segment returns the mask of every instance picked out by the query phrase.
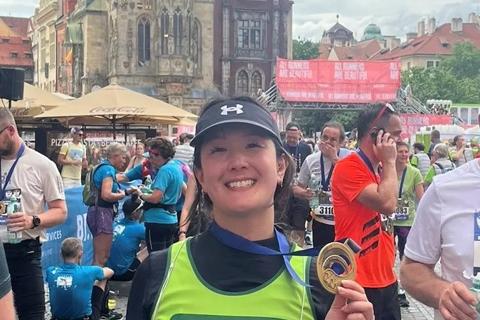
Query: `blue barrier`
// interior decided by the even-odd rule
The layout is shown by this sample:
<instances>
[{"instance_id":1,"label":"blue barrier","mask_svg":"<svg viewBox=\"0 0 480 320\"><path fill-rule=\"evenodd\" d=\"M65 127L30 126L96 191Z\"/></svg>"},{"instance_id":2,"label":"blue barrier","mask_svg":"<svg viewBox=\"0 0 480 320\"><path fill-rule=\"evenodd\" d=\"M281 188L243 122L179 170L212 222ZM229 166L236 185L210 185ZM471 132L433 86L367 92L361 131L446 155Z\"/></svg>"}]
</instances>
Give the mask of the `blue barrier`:
<instances>
[{"instance_id":1,"label":"blue barrier","mask_svg":"<svg viewBox=\"0 0 480 320\"><path fill-rule=\"evenodd\" d=\"M83 187L75 187L77 188L66 189L65 192L66 201L68 212L67 220L61 225L46 230L47 241L42 245L42 266L45 271L48 266L60 265L63 262L60 256L61 242L68 237L76 237L82 240L84 253L83 252L82 264L91 264L93 256L93 251L92 236L87 225L86 219L87 213L87 208L83 202L82 195Z\"/></svg>"},{"instance_id":2,"label":"blue barrier","mask_svg":"<svg viewBox=\"0 0 480 320\"><path fill-rule=\"evenodd\" d=\"M77 237L83 241L83 251L82 264L89 265L93 262L93 249L92 236L87 224L87 207L83 202L82 192L83 186L65 190L66 203L68 211L68 216L66 221L61 225L46 230L47 241L42 245L42 265L44 272L48 266L61 265L63 262L60 255L61 243L66 237ZM137 186L142 182L139 180L126 183L122 183L122 189L127 189L133 186ZM123 201L119 201L119 212L116 219L123 219L123 214L122 207Z\"/></svg>"}]
</instances>

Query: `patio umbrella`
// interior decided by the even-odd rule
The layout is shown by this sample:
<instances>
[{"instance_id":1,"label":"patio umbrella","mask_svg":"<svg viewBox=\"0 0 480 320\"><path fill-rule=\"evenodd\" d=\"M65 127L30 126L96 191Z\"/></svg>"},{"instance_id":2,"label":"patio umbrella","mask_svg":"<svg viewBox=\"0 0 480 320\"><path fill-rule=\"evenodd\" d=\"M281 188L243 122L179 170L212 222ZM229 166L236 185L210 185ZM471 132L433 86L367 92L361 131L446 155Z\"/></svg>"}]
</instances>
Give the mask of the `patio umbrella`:
<instances>
[{"instance_id":1,"label":"patio umbrella","mask_svg":"<svg viewBox=\"0 0 480 320\"><path fill-rule=\"evenodd\" d=\"M103 118L112 124L115 136L116 124L121 122L134 123L135 118L140 119L146 119L150 118L154 122L156 118L163 118L165 117L174 118L178 120L185 117L192 118L196 118L196 115L162 101L140 93L136 92L115 84L112 84L101 89L97 90L77 99L70 101L34 117L37 118L62 118L91 117L96 119Z\"/></svg>"},{"instance_id":2,"label":"patio umbrella","mask_svg":"<svg viewBox=\"0 0 480 320\"><path fill-rule=\"evenodd\" d=\"M36 115L40 114L46 110L50 109L65 103L65 100L51 93L31 85L27 83L24 83L24 96L22 100L12 101L12 106L11 110L16 119L21 118L31 118Z\"/></svg>"}]
</instances>

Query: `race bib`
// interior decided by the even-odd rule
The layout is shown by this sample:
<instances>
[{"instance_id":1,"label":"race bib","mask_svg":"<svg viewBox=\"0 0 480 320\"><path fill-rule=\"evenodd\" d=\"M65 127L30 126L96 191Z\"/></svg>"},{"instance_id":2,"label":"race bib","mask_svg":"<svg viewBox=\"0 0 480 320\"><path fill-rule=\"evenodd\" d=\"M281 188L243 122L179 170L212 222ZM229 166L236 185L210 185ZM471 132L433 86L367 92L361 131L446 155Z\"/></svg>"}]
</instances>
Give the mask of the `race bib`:
<instances>
[{"instance_id":1,"label":"race bib","mask_svg":"<svg viewBox=\"0 0 480 320\"><path fill-rule=\"evenodd\" d=\"M397 207L394 214L395 220L399 221L403 221L408 220L409 216L409 207Z\"/></svg>"},{"instance_id":2,"label":"race bib","mask_svg":"<svg viewBox=\"0 0 480 320\"><path fill-rule=\"evenodd\" d=\"M318 193L318 205L314 211L316 216L328 217L333 218L333 206L331 202L331 193L330 191L326 191L320 190Z\"/></svg>"}]
</instances>

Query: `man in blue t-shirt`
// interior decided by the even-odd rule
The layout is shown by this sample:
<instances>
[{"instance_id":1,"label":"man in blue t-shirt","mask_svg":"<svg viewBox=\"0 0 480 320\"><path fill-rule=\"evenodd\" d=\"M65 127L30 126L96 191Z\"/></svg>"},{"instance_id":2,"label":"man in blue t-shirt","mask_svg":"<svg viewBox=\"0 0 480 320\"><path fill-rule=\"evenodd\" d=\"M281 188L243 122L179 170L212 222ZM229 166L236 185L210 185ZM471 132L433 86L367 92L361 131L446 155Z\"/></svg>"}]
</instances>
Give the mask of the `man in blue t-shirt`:
<instances>
[{"instance_id":1,"label":"man in blue t-shirt","mask_svg":"<svg viewBox=\"0 0 480 320\"><path fill-rule=\"evenodd\" d=\"M64 261L64 265L47 267L46 278L49 287L50 301L52 315L52 319L90 319L94 320L99 319L102 307L102 303L107 279L111 278L114 271L107 267L91 266L81 266L80 263L83 253L83 245L81 240L77 238L66 238L62 243L61 250L61 254Z\"/></svg>"},{"instance_id":2,"label":"man in blue t-shirt","mask_svg":"<svg viewBox=\"0 0 480 320\"><path fill-rule=\"evenodd\" d=\"M137 194L134 194L125 201L122 208L125 216L124 219L114 224L113 244L110 253L110 257L107 263L107 267L110 267L115 273L111 280L116 281L128 281L132 280L136 270L143 260L148 256L148 252L146 248L140 249L140 245L145 239L145 224L138 222L143 212L143 201L139 199Z\"/></svg>"}]
</instances>

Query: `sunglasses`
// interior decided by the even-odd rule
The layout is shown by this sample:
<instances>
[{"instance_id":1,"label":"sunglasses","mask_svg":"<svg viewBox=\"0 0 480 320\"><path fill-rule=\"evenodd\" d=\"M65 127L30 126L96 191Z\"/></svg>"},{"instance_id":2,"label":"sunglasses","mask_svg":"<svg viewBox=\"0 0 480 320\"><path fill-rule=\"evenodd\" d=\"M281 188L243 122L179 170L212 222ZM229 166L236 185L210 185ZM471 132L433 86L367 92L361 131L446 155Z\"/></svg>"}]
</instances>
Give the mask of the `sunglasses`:
<instances>
[{"instance_id":1,"label":"sunglasses","mask_svg":"<svg viewBox=\"0 0 480 320\"><path fill-rule=\"evenodd\" d=\"M377 124L378 122L388 109L391 113L395 113L396 112L392 105L390 103L386 103L379 112L372 122L370 126L369 131L374 128Z\"/></svg>"}]
</instances>

